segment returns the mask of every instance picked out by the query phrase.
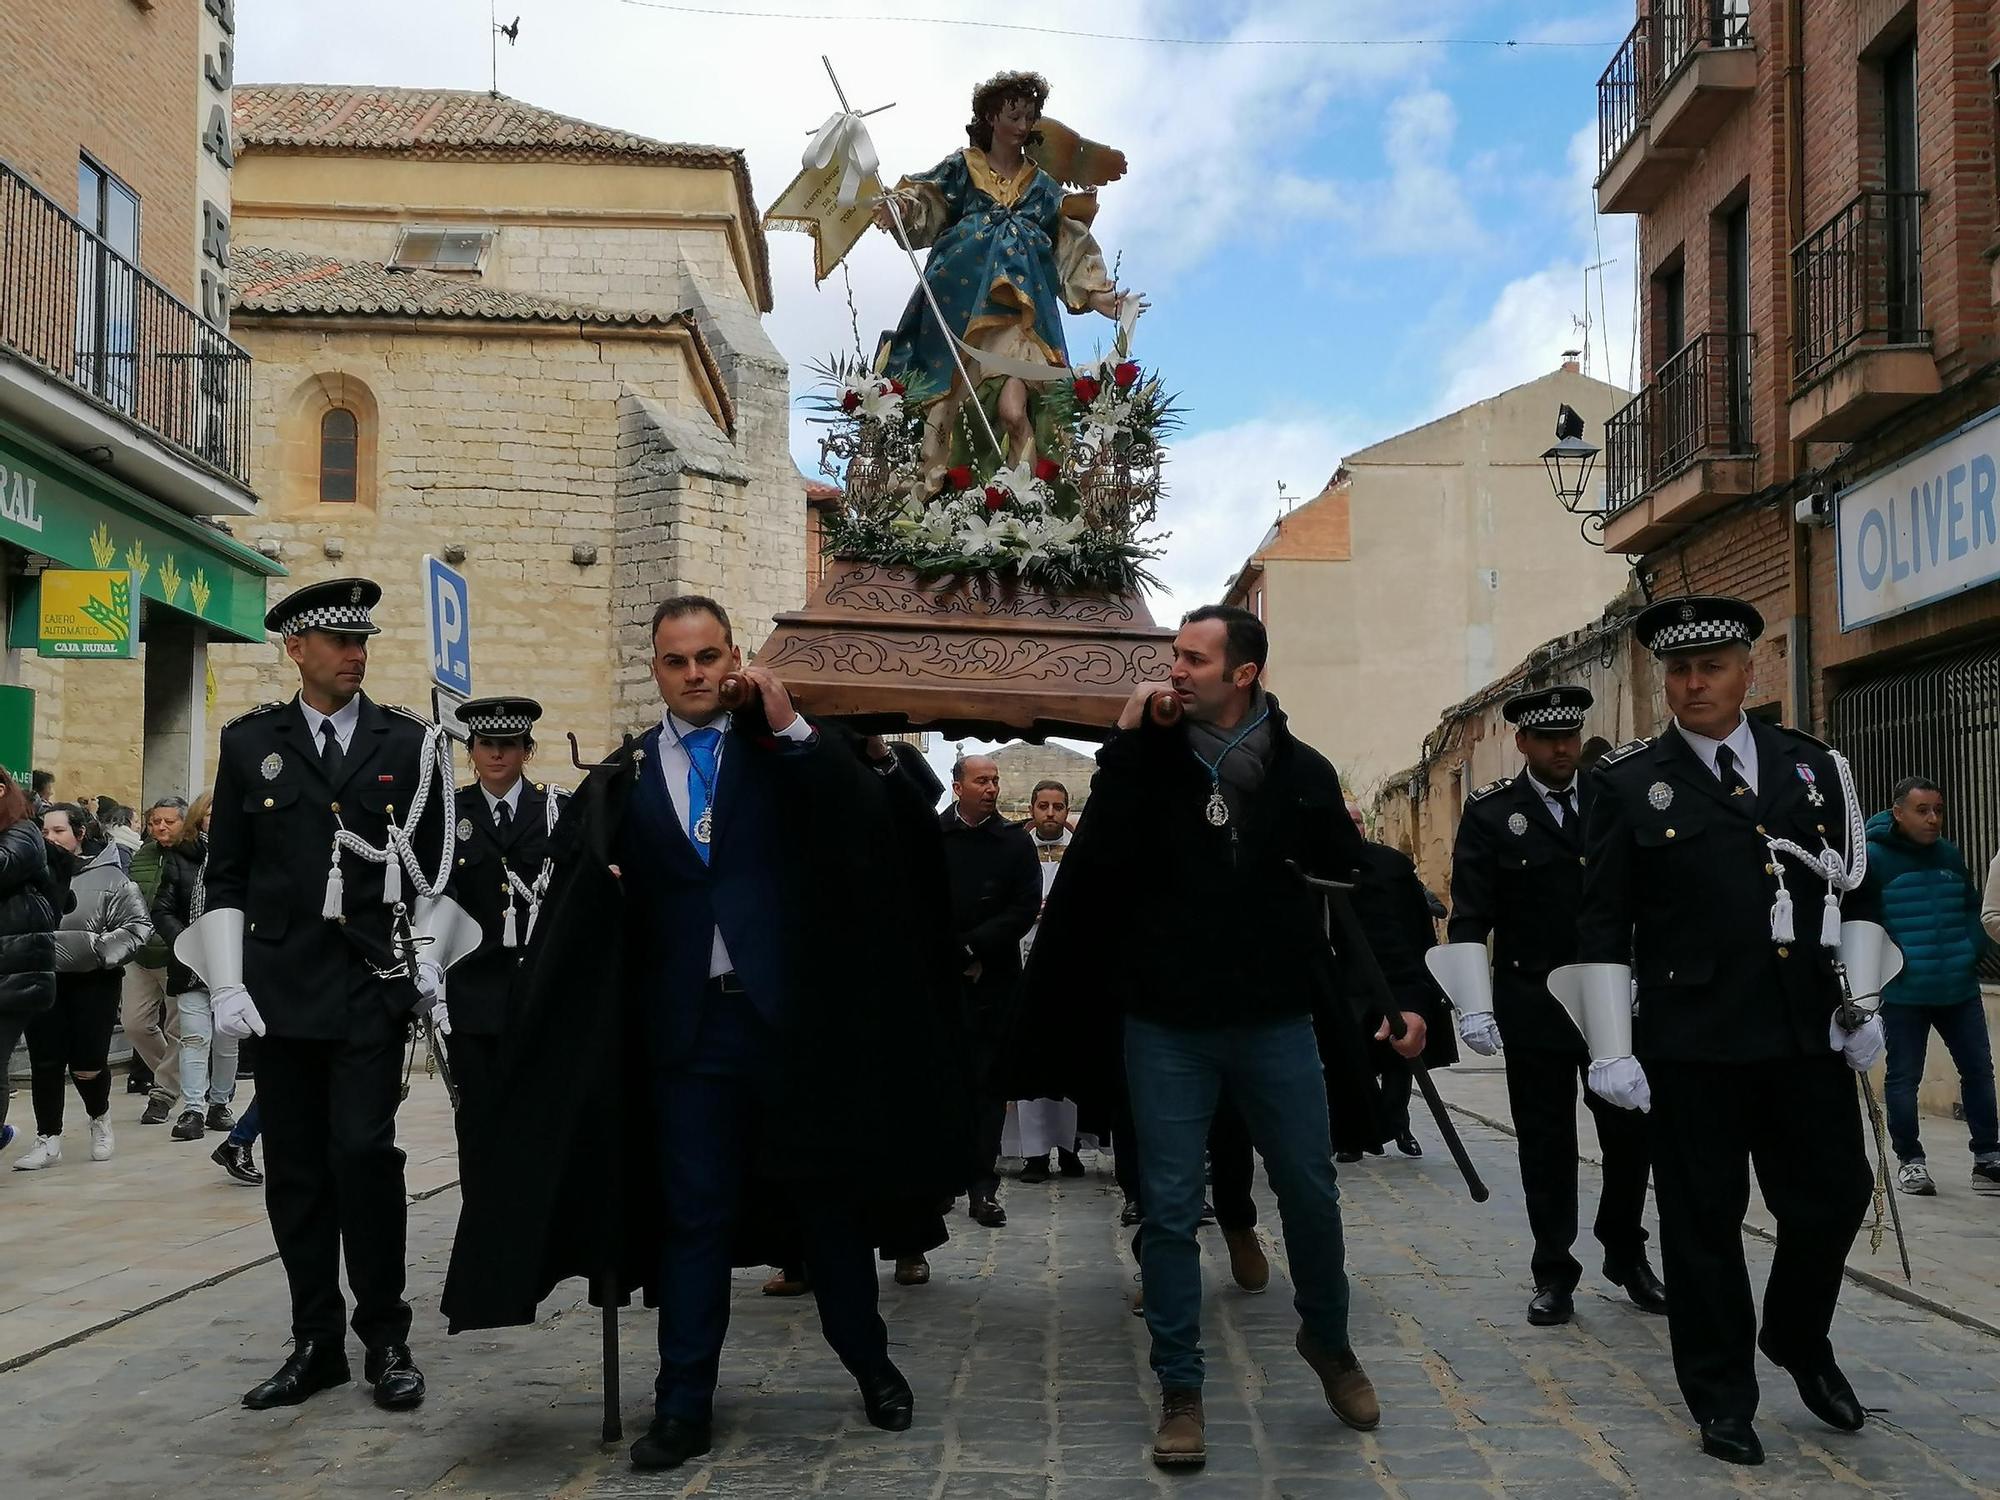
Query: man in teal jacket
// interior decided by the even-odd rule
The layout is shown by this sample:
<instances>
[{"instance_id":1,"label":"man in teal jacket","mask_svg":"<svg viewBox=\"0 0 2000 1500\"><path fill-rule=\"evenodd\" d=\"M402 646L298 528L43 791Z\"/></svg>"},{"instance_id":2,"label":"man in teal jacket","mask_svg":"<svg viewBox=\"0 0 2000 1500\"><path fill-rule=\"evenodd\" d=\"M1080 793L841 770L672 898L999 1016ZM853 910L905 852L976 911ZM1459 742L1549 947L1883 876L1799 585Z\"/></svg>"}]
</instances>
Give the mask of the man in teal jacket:
<instances>
[{"instance_id":1,"label":"man in teal jacket","mask_svg":"<svg viewBox=\"0 0 2000 1500\"><path fill-rule=\"evenodd\" d=\"M1884 989L1883 1019L1887 1045L1885 1093L1891 1138L1900 1162L1899 1187L1910 1194L1935 1194L1919 1133L1918 1098L1929 1031L1939 1032L1959 1072L1963 1111L1970 1135L1975 1185L2000 1184L2000 1134L1991 1051L1976 968L1987 943L1980 921L1980 899L1957 846L1942 837L1944 798L1936 782L1914 776L1897 784L1893 806L1869 819L1866 892L1879 900L1883 923L1905 958L1904 970Z\"/></svg>"}]
</instances>

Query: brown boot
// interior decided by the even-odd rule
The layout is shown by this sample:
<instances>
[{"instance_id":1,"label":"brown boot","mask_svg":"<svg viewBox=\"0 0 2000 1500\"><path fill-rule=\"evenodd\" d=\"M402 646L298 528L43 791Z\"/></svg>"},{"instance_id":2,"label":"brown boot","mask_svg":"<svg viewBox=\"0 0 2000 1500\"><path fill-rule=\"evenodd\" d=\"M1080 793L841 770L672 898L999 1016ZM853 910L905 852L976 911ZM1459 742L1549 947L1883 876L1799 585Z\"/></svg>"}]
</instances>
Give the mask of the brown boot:
<instances>
[{"instance_id":1,"label":"brown boot","mask_svg":"<svg viewBox=\"0 0 2000 1500\"><path fill-rule=\"evenodd\" d=\"M1269 1262L1253 1226L1235 1229L1225 1229L1222 1234L1227 1246L1232 1277L1239 1288L1252 1293L1261 1293L1268 1287L1270 1276Z\"/></svg>"},{"instance_id":2,"label":"brown boot","mask_svg":"<svg viewBox=\"0 0 2000 1500\"><path fill-rule=\"evenodd\" d=\"M1152 1452L1153 1463L1162 1468L1189 1468L1204 1465L1206 1455L1204 1414L1201 1394L1198 1389L1168 1389L1163 1392L1162 1415Z\"/></svg>"},{"instance_id":3,"label":"brown boot","mask_svg":"<svg viewBox=\"0 0 2000 1500\"><path fill-rule=\"evenodd\" d=\"M894 1279L896 1284L907 1287L928 1284L931 1272L926 1257L920 1255L912 1258L898 1259L895 1264Z\"/></svg>"},{"instance_id":4,"label":"brown boot","mask_svg":"<svg viewBox=\"0 0 2000 1500\"><path fill-rule=\"evenodd\" d=\"M1356 1430L1369 1431L1379 1426L1381 1411L1375 1390L1350 1348L1331 1353L1323 1349L1302 1327L1296 1336L1295 1347L1320 1378L1329 1408L1344 1424Z\"/></svg>"}]
</instances>

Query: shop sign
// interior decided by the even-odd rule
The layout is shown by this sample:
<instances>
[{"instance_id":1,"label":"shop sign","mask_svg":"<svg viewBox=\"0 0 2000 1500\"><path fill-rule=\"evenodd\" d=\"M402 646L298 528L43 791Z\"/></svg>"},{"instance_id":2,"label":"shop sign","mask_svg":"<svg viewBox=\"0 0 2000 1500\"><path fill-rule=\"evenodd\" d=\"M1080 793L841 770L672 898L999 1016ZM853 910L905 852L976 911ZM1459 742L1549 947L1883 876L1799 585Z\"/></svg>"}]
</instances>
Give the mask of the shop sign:
<instances>
[{"instance_id":1,"label":"shop sign","mask_svg":"<svg viewBox=\"0 0 2000 1500\"><path fill-rule=\"evenodd\" d=\"M16 685L0 684L0 764L24 790L30 785L34 757L33 752L36 695L33 689Z\"/></svg>"},{"instance_id":2,"label":"shop sign","mask_svg":"<svg viewBox=\"0 0 2000 1500\"><path fill-rule=\"evenodd\" d=\"M1836 503L1840 627L1850 631L2000 579L2000 420L1999 407L1917 452L1839 493Z\"/></svg>"},{"instance_id":3,"label":"shop sign","mask_svg":"<svg viewBox=\"0 0 2000 1500\"><path fill-rule=\"evenodd\" d=\"M48 569L40 577L37 650L44 657L110 659L132 658L136 653L137 633L134 613L135 579L131 571Z\"/></svg>"}]
</instances>

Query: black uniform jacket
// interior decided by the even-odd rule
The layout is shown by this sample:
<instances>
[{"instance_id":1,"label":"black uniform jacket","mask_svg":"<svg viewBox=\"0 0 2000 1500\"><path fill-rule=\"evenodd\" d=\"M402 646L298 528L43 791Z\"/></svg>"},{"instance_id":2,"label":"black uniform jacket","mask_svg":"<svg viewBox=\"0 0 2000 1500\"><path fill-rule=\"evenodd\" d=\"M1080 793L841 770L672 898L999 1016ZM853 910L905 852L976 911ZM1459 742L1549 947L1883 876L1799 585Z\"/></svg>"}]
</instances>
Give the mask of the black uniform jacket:
<instances>
[{"instance_id":1,"label":"black uniform jacket","mask_svg":"<svg viewBox=\"0 0 2000 1500\"><path fill-rule=\"evenodd\" d=\"M1421 1059L1427 1068L1449 1067L1458 1060L1458 1041L1447 999L1424 963L1424 956L1436 943L1436 931L1427 893L1411 859L1399 850L1370 840L1364 843L1363 878L1351 899L1372 951L1399 1009L1424 1017L1427 1041ZM1391 1046L1386 1042L1376 1044L1375 1057L1380 1066Z\"/></svg>"},{"instance_id":2,"label":"black uniform jacket","mask_svg":"<svg viewBox=\"0 0 2000 1500\"><path fill-rule=\"evenodd\" d=\"M976 827L966 825L953 805L937 816L949 879L952 935L958 952L960 972L979 962L979 978L965 982L976 1034L1002 1037L1011 1022L1021 971L1021 940L1036 923L1042 901L1040 866L1026 827L995 814Z\"/></svg>"},{"instance_id":3,"label":"black uniform jacket","mask_svg":"<svg viewBox=\"0 0 2000 1500\"><path fill-rule=\"evenodd\" d=\"M449 975L448 1001L453 1033L488 1036L501 1034L514 1005L530 942L528 901L515 892L507 877L510 872L531 888L542 868L550 843L548 817L549 798L556 798L558 818L567 793L523 780L509 831L502 836L484 792L477 783L458 789L455 898L481 925L480 948L454 966ZM509 950L504 943L504 916L510 897L514 901L517 946Z\"/></svg>"},{"instance_id":4,"label":"black uniform jacket","mask_svg":"<svg viewBox=\"0 0 2000 1500\"><path fill-rule=\"evenodd\" d=\"M1476 790L1464 809L1455 842L1447 941L1484 943L1491 934L1494 1012L1505 1046L1564 1052L1582 1060L1587 1049L1578 1030L1546 988L1548 973L1577 959L1576 923L1584 884L1585 836L1595 783L1586 775L1577 781L1579 815L1560 824L1525 772Z\"/></svg>"},{"instance_id":5,"label":"black uniform jacket","mask_svg":"<svg viewBox=\"0 0 2000 1500\"><path fill-rule=\"evenodd\" d=\"M780 750L738 723L728 748L736 776L766 778L793 838L780 874L793 894L794 929L769 936L793 947L807 980L780 1019L780 1105L762 1127L735 1241L737 1265L776 1264L793 1244L791 1220L800 1194L836 1195L854 1207L864 1237L877 1244L905 1232L910 1202L936 1203L960 1187L972 1148L969 1073L949 937L949 901L933 805L924 789L870 768L851 734L827 724L811 751ZM505 1110L471 1118L472 1129L505 1131L509 1148L464 1153L465 1198L441 1305L453 1331L528 1323L557 1282L591 1277L593 1301L612 1278L620 1301L637 1290L653 1301L661 1228L656 1114L644 1008L655 996L657 979L633 972L633 955L646 951L623 882L610 873L636 777L658 771L639 760L640 740L632 738L571 797L555 835L556 872L539 922L520 1008L503 1037L497 1098L533 1098L547 1127L523 1136Z\"/></svg>"},{"instance_id":6,"label":"black uniform jacket","mask_svg":"<svg viewBox=\"0 0 2000 1500\"><path fill-rule=\"evenodd\" d=\"M1846 857L1848 815L1829 748L1807 734L1751 719L1759 773L1757 794L1732 796L1676 729L1622 748L1598 764L1587 830L1587 865L1577 947L1580 961L1632 963L1638 990L1633 1049L1640 1061L1748 1062L1828 1054L1828 1022L1840 999L1827 952L1819 943L1826 882L1789 858L1784 873L1795 906L1794 941L1774 943L1770 915L1776 890L1766 832L1817 852L1824 840Z\"/></svg>"},{"instance_id":7,"label":"black uniform jacket","mask_svg":"<svg viewBox=\"0 0 2000 1500\"><path fill-rule=\"evenodd\" d=\"M343 919L331 922L322 915L335 828L341 826L381 850L391 818L405 820L419 791L422 746L431 725L406 710L377 704L363 694L359 717L337 781L330 781L298 700L263 706L225 725L220 738L206 881L206 908L240 908L246 915L242 980L272 1036L333 1041L350 1035L350 1006L366 1003L400 1017L416 1004L410 981L368 983L368 965L391 967L391 909L383 903L383 865L343 852ZM434 773L414 845L428 878L436 877L452 802ZM401 884L406 901L415 897L407 871Z\"/></svg>"},{"instance_id":8,"label":"black uniform jacket","mask_svg":"<svg viewBox=\"0 0 2000 1500\"><path fill-rule=\"evenodd\" d=\"M1312 1014L1318 1029L1336 1149L1365 1149L1384 1140L1367 1043L1381 1012L1365 1002L1327 942L1322 901L1300 874L1359 883L1366 855L1332 764L1293 735L1272 698L1272 760L1247 816L1217 829L1206 818L1211 779L1189 745L1185 724L1117 732L1102 747L1089 801L1050 893L1029 962L1010 1069L1013 1097L1067 1097L1095 1105L1123 1091L1122 1021L1129 1016L1190 1028L1262 1022Z\"/></svg>"}]
</instances>

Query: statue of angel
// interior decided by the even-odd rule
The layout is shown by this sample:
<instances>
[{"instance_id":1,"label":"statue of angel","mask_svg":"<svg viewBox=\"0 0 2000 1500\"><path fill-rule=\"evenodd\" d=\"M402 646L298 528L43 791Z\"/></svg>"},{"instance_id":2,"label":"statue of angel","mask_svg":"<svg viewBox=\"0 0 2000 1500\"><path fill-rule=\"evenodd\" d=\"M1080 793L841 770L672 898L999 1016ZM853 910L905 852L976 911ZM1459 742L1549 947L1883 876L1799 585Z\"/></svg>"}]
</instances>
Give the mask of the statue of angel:
<instances>
[{"instance_id":1,"label":"statue of angel","mask_svg":"<svg viewBox=\"0 0 2000 1500\"><path fill-rule=\"evenodd\" d=\"M904 177L877 208L874 221L887 232L897 231L887 198L893 197L911 248L931 247L923 277L948 327L941 327L921 287L913 294L900 322L878 353L877 369L906 380L928 400L922 460L926 480L933 487L949 463L971 456L952 452L957 416L968 394L947 334L975 353L965 356L1005 436L1008 465L1034 462L1038 435L1029 385L1067 379L1070 370L1060 310L1093 310L1117 320L1131 294L1118 292L1089 228L1097 209L1095 189L1124 175L1124 154L1083 138L1041 113L1050 85L1033 72L1005 72L974 89L967 145L927 172Z\"/></svg>"}]
</instances>

